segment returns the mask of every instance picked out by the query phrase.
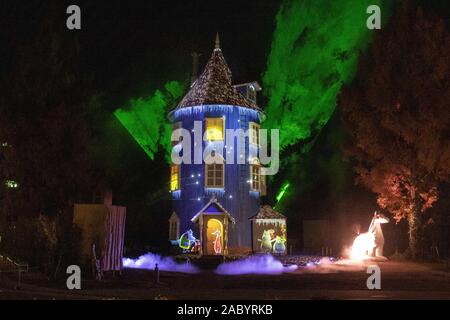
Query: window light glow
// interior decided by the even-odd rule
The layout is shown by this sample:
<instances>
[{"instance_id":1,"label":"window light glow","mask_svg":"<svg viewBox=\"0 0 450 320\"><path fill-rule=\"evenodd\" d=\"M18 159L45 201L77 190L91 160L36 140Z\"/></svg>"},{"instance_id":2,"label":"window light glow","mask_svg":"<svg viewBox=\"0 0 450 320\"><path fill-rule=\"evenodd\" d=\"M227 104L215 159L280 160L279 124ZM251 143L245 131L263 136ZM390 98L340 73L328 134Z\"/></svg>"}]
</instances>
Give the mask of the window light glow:
<instances>
[{"instance_id":1,"label":"window light glow","mask_svg":"<svg viewBox=\"0 0 450 320\"><path fill-rule=\"evenodd\" d=\"M210 141L213 141L224 140L224 118L206 118L206 139Z\"/></svg>"},{"instance_id":2,"label":"window light glow","mask_svg":"<svg viewBox=\"0 0 450 320\"><path fill-rule=\"evenodd\" d=\"M180 189L179 188L179 166L177 165L172 165L171 167L171 171L170 190L173 191Z\"/></svg>"},{"instance_id":3,"label":"window light glow","mask_svg":"<svg viewBox=\"0 0 450 320\"><path fill-rule=\"evenodd\" d=\"M18 188L18 183L16 181L12 180L7 180L6 179L5 184L7 187L8 188Z\"/></svg>"}]
</instances>

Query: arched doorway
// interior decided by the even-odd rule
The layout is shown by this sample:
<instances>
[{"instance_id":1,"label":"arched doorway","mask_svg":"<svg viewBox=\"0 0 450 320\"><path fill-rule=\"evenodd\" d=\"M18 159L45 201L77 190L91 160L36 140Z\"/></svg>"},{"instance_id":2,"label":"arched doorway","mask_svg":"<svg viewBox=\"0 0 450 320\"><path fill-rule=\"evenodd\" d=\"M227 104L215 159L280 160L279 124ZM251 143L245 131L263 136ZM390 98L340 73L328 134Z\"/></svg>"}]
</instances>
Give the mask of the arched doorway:
<instances>
[{"instance_id":1,"label":"arched doorway","mask_svg":"<svg viewBox=\"0 0 450 320\"><path fill-rule=\"evenodd\" d=\"M206 248L207 250L206 255L223 255L223 226L222 222L216 219L212 218L207 220L206 235L206 239L207 243Z\"/></svg>"},{"instance_id":2,"label":"arched doorway","mask_svg":"<svg viewBox=\"0 0 450 320\"><path fill-rule=\"evenodd\" d=\"M201 247L200 253L203 255L207 255L211 256L218 255L223 256L228 254L228 250L227 246L228 242L228 229L229 223L235 223L235 220L217 200L214 195L209 202L190 220L194 223L199 223Z\"/></svg>"}]
</instances>

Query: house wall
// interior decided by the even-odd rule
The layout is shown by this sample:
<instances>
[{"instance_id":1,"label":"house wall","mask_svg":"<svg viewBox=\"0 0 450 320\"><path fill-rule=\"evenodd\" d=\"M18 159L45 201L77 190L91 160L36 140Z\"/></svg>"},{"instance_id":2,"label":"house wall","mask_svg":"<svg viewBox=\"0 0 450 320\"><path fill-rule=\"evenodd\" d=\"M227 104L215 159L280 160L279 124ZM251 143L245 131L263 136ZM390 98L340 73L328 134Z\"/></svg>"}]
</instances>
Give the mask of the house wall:
<instances>
[{"instance_id":1,"label":"house wall","mask_svg":"<svg viewBox=\"0 0 450 320\"><path fill-rule=\"evenodd\" d=\"M181 164L180 173L180 190L172 192L173 208L180 220L180 233L185 232L189 228L193 230L196 237L199 237L198 225L194 225L190 220L211 198L215 192L217 199L223 206L236 220L236 225L230 225L229 232L229 246L251 247L250 217L256 214L259 210L260 200L259 192L250 192L250 170L249 163L237 165L237 158L241 153L246 160L251 156L257 156L258 150L253 146L249 147L248 137L246 137L244 147L238 152L234 152L234 164L225 164L225 188L204 188L204 164ZM259 123L261 114L251 109L242 107L226 105L203 105L205 106L188 107L177 110L173 116L173 122L182 122L182 127L191 131L194 127L194 121L202 121L203 136L205 129L205 117L225 117L225 129L239 129L248 130L250 120ZM227 155L226 141L222 142L211 142L218 152L222 151L222 155ZM191 154L193 163L194 159L194 138L192 135ZM237 148L237 140L235 137L233 151ZM203 150L208 142L201 141Z\"/></svg>"}]
</instances>

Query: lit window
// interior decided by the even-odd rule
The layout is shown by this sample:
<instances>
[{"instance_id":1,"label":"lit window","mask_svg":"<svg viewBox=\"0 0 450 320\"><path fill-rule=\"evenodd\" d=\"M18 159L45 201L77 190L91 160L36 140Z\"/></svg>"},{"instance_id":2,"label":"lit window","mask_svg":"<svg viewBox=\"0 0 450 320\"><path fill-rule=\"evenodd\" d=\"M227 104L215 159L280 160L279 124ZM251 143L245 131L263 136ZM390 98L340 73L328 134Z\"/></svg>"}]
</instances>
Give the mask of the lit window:
<instances>
[{"instance_id":1,"label":"lit window","mask_svg":"<svg viewBox=\"0 0 450 320\"><path fill-rule=\"evenodd\" d=\"M266 189L266 176L262 174L261 173L261 169L262 167L258 158L254 157L256 158L251 159L250 162L250 189L253 191L258 191L260 194L260 196L264 196L267 194Z\"/></svg>"},{"instance_id":2,"label":"lit window","mask_svg":"<svg viewBox=\"0 0 450 320\"><path fill-rule=\"evenodd\" d=\"M206 118L206 140L215 141L220 140L224 140L224 118Z\"/></svg>"},{"instance_id":3,"label":"lit window","mask_svg":"<svg viewBox=\"0 0 450 320\"><path fill-rule=\"evenodd\" d=\"M18 183L16 181L12 180L6 180L5 183L6 187L9 188L18 188Z\"/></svg>"},{"instance_id":4,"label":"lit window","mask_svg":"<svg viewBox=\"0 0 450 320\"><path fill-rule=\"evenodd\" d=\"M179 165L172 165L171 167L171 171L170 190L173 191L180 189L179 188L180 169Z\"/></svg>"},{"instance_id":5,"label":"lit window","mask_svg":"<svg viewBox=\"0 0 450 320\"><path fill-rule=\"evenodd\" d=\"M248 88L248 99L255 103L256 103L256 90L254 86L252 85L251 84Z\"/></svg>"},{"instance_id":6,"label":"lit window","mask_svg":"<svg viewBox=\"0 0 450 320\"><path fill-rule=\"evenodd\" d=\"M223 188L224 186L224 164L222 163L215 163L211 164L205 164L205 187L216 188Z\"/></svg>"},{"instance_id":7,"label":"lit window","mask_svg":"<svg viewBox=\"0 0 450 320\"><path fill-rule=\"evenodd\" d=\"M252 164L251 166L250 164L250 178L251 190L254 191L260 191L260 166L256 164Z\"/></svg>"},{"instance_id":8,"label":"lit window","mask_svg":"<svg viewBox=\"0 0 450 320\"><path fill-rule=\"evenodd\" d=\"M267 194L266 179L266 175L264 175L260 174L260 196L266 196Z\"/></svg>"},{"instance_id":9,"label":"lit window","mask_svg":"<svg viewBox=\"0 0 450 320\"><path fill-rule=\"evenodd\" d=\"M250 189L253 191L257 191L261 192L263 186L265 190L265 177L261 176L261 166L260 162L258 158L254 157L254 158L250 159Z\"/></svg>"},{"instance_id":10,"label":"lit window","mask_svg":"<svg viewBox=\"0 0 450 320\"><path fill-rule=\"evenodd\" d=\"M250 122L249 125L249 139L250 143L255 145L259 145L259 131L260 127L259 124L258 124L254 122Z\"/></svg>"}]
</instances>

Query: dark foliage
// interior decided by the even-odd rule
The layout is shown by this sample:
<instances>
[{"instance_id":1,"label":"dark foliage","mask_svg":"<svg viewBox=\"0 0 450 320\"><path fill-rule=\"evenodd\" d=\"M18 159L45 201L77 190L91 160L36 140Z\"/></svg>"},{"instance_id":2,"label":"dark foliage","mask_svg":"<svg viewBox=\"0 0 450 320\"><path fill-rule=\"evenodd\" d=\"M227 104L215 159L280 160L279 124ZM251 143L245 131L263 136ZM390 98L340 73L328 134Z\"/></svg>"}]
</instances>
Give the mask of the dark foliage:
<instances>
[{"instance_id":1,"label":"dark foliage","mask_svg":"<svg viewBox=\"0 0 450 320\"><path fill-rule=\"evenodd\" d=\"M351 85L344 88L339 98L339 107L351 141L345 148L346 154L356 160L357 182L367 187L377 195L377 201L380 207L391 212L397 221L407 218L409 226L409 236L410 252L413 258L422 256L426 225L432 223L426 213L439 199L438 183L450 179L450 113L448 109L448 102L450 98L450 34L443 20L425 13L411 2L407 1L392 18L390 23L377 34L374 42L367 54L361 59L357 76Z\"/></svg>"}]
</instances>

